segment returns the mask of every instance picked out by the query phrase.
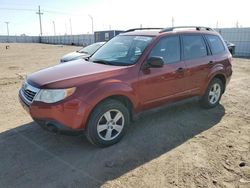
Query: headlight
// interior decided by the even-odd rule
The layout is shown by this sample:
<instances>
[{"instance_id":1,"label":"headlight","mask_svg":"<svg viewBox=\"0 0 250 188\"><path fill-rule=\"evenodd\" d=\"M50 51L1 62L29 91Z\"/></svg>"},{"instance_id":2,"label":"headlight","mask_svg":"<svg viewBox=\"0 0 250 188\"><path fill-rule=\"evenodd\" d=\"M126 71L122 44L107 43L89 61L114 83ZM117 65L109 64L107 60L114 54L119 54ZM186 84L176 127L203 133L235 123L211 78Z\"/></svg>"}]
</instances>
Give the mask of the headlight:
<instances>
[{"instance_id":1,"label":"headlight","mask_svg":"<svg viewBox=\"0 0 250 188\"><path fill-rule=\"evenodd\" d=\"M35 96L34 101L39 101L47 103L54 103L60 101L73 94L75 90L74 86L73 88L63 89L41 89L37 95Z\"/></svg>"}]
</instances>

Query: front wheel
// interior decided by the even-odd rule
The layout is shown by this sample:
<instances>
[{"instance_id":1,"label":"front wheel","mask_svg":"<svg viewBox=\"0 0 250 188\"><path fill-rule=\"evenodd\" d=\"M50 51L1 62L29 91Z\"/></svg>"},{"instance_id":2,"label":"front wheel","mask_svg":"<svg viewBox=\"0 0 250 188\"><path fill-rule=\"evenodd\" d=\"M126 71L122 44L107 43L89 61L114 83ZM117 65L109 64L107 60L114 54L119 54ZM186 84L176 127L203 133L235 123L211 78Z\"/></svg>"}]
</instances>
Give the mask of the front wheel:
<instances>
[{"instance_id":1,"label":"front wheel","mask_svg":"<svg viewBox=\"0 0 250 188\"><path fill-rule=\"evenodd\" d=\"M201 100L202 104L203 107L208 108L212 108L218 105L222 95L224 88L224 86L221 80L217 78L214 78L209 84L205 94L204 95Z\"/></svg>"},{"instance_id":2,"label":"front wheel","mask_svg":"<svg viewBox=\"0 0 250 188\"><path fill-rule=\"evenodd\" d=\"M89 141L93 144L102 147L106 147L114 144L118 142L123 136L128 126L129 122L129 112L127 108L120 102L116 100L110 99L107 100L97 105L91 114L87 125L86 131L86 135Z\"/></svg>"}]
</instances>

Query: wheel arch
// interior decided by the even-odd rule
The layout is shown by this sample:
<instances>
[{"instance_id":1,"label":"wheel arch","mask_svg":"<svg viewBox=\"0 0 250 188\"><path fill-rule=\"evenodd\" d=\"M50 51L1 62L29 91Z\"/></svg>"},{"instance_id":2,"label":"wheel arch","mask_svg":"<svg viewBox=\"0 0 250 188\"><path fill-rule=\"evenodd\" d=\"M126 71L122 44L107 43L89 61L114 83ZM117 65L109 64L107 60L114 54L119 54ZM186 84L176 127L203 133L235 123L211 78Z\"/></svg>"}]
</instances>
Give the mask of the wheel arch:
<instances>
[{"instance_id":1,"label":"wheel arch","mask_svg":"<svg viewBox=\"0 0 250 188\"><path fill-rule=\"evenodd\" d=\"M223 86L223 92L224 94L226 83L226 79L225 75L221 73L222 74L218 73L220 74L216 74L210 81L214 79L215 78L217 78L221 80L223 84L224 88Z\"/></svg>"},{"instance_id":2,"label":"wheel arch","mask_svg":"<svg viewBox=\"0 0 250 188\"><path fill-rule=\"evenodd\" d=\"M214 78L217 78L221 80L223 84L224 88L223 89L223 93L224 93L226 85L226 75L222 72L215 72L209 76L208 77L208 78L205 84L204 85L203 89L202 90L202 95L204 95L209 84Z\"/></svg>"},{"instance_id":3,"label":"wheel arch","mask_svg":"<svg viewBox=\"0 0 250 188\"><path fill-rule=\"evenodd\" d=\"M129 97L125 96L126 95L122 95L116 94L118 95L112 95L105 98L104 98L96 104L93 108L93 109L99 104L107 100L111 99L116 100L120 102L126 106L124 107L127 107L129 111L130 117L132 117L134 109L134 106L132 102Z\"/></svg>"},{"instance_id":4,"label":"wheel arch","mask_svg":"<svg viewBox=\"0 0 250 188\"><path fill-rule=\"evenodd\" d=\"M88 110L88 114L84 121L83 122L83 126L84 128L87 124L92 113L97 106L101 103L107 100L111 99L116 100L120 102L125 105L128 109L130 117L130 119L133 119L134 115L134 112L136 112L139 104L137 97L134 92L132 88L124 84L114 84L111 86L110 84L110 87L105 87L97 89L97 90L90 95L89 96L86 101L90 106L90 108ZM102 95L99 94L102 93Z\"/></svg>"}]
</instances>

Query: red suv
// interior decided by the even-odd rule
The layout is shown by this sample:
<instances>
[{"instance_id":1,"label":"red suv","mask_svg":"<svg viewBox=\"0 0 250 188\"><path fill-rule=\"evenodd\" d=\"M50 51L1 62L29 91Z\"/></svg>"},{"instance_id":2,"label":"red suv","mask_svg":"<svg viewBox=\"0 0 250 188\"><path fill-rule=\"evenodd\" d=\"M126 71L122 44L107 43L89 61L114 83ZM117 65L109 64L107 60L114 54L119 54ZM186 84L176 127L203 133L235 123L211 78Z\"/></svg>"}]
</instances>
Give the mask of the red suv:
<instances>
[{"instance_id":1,"label":"red suv","mask_svg":"<svg viewBox=\"0 0 250 188\"><path fill-rule=\"evenodd\" d=\"M142 28L129 30L117 36L109 41L87 60L78 60L68 64L63 64L41 70L28 76L19 92L20 102L38 124L52 131L83 130L90 142L98 146L108 146L118 142L122 137L134 115L145 110L155 108L167 103L176 101L195 96L200 96L203 107L210 108L214 107L219 103L221 96L224 92L232 74L231 63L232 57L221 36L211 28L203 27L192 27L175 27L162 29L156 28Z\"/></svg>"}]
</instances>

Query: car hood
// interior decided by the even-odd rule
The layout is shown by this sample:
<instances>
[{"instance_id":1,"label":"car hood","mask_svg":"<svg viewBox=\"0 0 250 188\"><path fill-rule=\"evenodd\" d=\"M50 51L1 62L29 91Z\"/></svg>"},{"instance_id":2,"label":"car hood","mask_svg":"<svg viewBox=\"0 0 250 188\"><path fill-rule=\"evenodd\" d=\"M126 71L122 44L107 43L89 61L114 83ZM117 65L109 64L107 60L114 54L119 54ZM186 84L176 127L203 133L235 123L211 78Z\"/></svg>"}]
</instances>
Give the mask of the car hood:
<instances>
[{"instance_id":1,"label":"car hood","mask_svg":"<svg viewBox=\"0 0 250 188\"><path fill-rule=\"evenodd\" d=\"M31 74L27 76L27 82L35 87L42 88L59 88L74 87L77 82L81 82L78 84L82 84L84 81L87 82L91 81L100 77L110 77L110 76L115 74L115 71L118 75L117 70L125 69L128 66L117 66L107 65L89 62L84 60L76 60L69 63L61 64L51 67L40 70ZM56 83L61 83L59 84L54 84Z\"/></svg>"},{"instance_id":2,"label":"car hood","mask_svg":"<svg viewBox=\"0 0 250 188\"><path fill-rule=\"evenodd\" d=\"M85 58L91 56L89 54L76 52L72 52L70 53L69 53L65 55L61 58L61 62L63 63L64 62L72 61L73 60L82 57L80 58Z\"/></svg>"}]
</instances>

